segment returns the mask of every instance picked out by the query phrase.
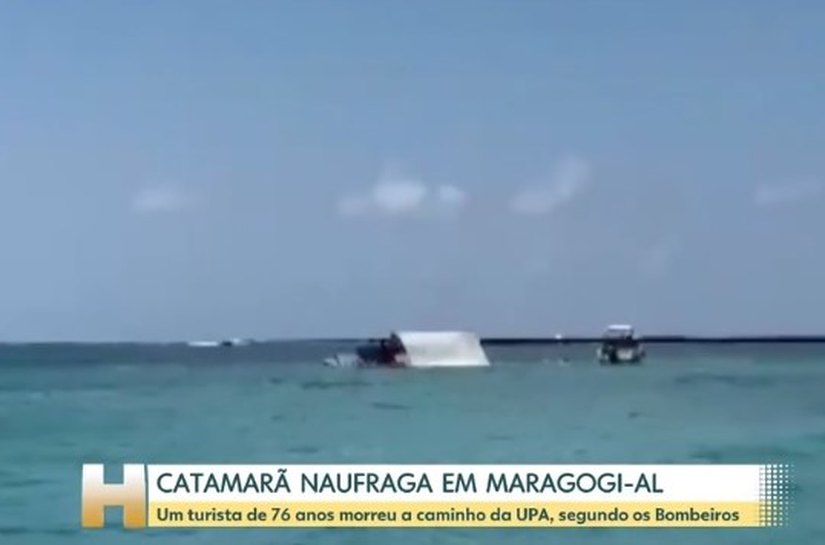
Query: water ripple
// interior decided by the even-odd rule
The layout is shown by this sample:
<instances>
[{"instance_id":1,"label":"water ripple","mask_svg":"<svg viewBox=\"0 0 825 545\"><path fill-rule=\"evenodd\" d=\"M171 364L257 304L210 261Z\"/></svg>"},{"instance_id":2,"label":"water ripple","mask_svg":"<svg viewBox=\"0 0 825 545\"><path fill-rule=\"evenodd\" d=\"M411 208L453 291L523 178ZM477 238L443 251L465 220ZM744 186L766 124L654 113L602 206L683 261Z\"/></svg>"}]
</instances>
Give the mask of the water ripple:
<instances>
[{"instance_id":1,"label":"water ripple","mask_svg":"<svg viewBox=\"0 0 825 545\"><path fill-rule=\"evenodd\" d=\"M353 379L351 380L331 381L319 380L306 381L301 384L301 388L305 390L311 390L318 389L320 390L335 389L360 388L365 387L370 385L370 383L362 380Z\"/></svg>"},{"instance_id":2,"label":"water ripple","mask_svg":"<svg viewBox=\"0 0 825 545\"><path fill-rule=\"evenodd\" d=\"M705 373L687 373L689 374L679 375L674 380L675 384L681 386L693 386L707 384L720 384L733 387L750 388L770 387L777 384L777 379L772 377L745 376L741 375Z\"/></svg>"},{"instance_id":3,"label":"water ripple","mask_svg":"<svg viewBox=\"0 0 825 545\"><path fill-rule=\"evenodd\" d=\"M392 411L408 411L412 409L412 406L397 403L389 402L374 402L370 404L375 408L379 410Z\"/></svg>"}]
</instances>

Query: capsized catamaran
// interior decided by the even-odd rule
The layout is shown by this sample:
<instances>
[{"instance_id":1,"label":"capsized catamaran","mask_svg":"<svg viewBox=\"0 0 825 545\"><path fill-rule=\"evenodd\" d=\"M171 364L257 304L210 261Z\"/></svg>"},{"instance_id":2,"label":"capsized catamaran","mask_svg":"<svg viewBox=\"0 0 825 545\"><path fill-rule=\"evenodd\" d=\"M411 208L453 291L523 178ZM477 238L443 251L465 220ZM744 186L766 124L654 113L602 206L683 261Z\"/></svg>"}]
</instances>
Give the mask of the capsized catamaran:
<instances>
[{"instance_id":1,"label":"capsized catamaran","mask_svg":"<svg viewBox=\"0 0 825 545\"><path fill-rule=\"evenodd\" d=\"M391 333L387 338L363 344L357 347L354 354L340 354L327 358L324 362L326 366L343 367L435 368L442 367L485 367L491 365L478 337L473 333L457 331L402 331Z\"/></svg>"}]
</instances>

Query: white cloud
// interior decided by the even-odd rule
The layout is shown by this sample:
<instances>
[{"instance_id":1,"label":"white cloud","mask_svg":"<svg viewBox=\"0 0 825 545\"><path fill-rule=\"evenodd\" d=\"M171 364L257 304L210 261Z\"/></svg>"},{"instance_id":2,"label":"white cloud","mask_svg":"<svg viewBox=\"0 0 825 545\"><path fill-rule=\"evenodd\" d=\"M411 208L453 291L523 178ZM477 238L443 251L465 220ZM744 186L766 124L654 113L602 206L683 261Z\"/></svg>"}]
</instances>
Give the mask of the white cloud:
<instances>
[{"instance_id":1,"label":"white cloud","mask_svg":"<svg viewBox=\"0 0 825 545\"><path fill-rule=\"evenodd\" d=\"M421 208L430 190L422 183L412 180L387 180L378 183L373 189L372 198L374 205L382 211L390 215L398 215L413 212Z\"/></svg>"},{"instance_id":2,"label":"white cloud","mask_svg":"<svg viewBox=\"0 0 825 545\"><path fill-rule=\"evenodd\" d=\"M134 197L132 201L132 207L135 212L142 213L167 213L181 210L189 204L190 200L186 194L178 188L173 186L154 186L141 189Z\"/></svg>"},{"instance_id":3,"label":"white cloud","mask_svg":"<svg viewBox=\"0 0 825 545\"><path fill-rule=\"evenodd\" d=\"M466 201L466 194L460 189L451 185L447 185L431 188L421 181L392 175L385 175L365 194L345 196L338 201L337 208L340 215L344 217L354 217L368 215L378 215L395 217L410 216L418 216L438 210L457 210L463 207Z\"/></svg>"},{"instance_id":4,"label":"white cloud","mask_svg":"<svg viewBox=\"0 0 825 545\"><path fill-rule=\"evenodd\" d=\"M512 199L510 205L511 210L517 214L532 215L549 214L571 202L582 193L589 183L591 178L591 169L589 164L579 157L569 156L561 161L554 171L548 184L525 188L518 192Z\"/></svg>"},{"instance_id":5,"label":"white cloud","mask_svg":"<svg viewBox=\"0 0 825 545\"><path fill-rule=\"evenodd\" d=\"M823 191L823 184L814 180L801 180L783 184L767 185L763 185L756 188L753 199L755 205L761 207L775 207L795 204L818 195Z\"/></svg>"},{"instance_id":6,"label":"white cloud","mask_svg":"<svg viewBox=\"0 0 825 545\"><path fill-rule=\"evenodd\" d=\"M438 188L436 193L438 202L444 206L452 208L460 208L466 203L466 193L457 187L450 185L445 185Z\"/></svg>"}]
</instances>

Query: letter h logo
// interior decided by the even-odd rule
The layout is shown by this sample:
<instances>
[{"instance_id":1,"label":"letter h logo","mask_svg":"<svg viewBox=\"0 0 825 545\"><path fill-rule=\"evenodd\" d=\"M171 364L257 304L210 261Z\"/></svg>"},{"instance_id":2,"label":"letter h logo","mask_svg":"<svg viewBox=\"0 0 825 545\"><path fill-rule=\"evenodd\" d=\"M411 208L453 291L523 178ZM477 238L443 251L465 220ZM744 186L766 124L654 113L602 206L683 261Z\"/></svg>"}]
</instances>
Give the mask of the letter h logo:
<instances>
[{"instance_id":1,"label":"letter h logo","mask_svg":"<svg viewBox=\"0 0 825 545\"><path fill-rule=\"evenodd\" d=\"M146 526L147 513L146 502L146 469L144 464L124 464L123 469L123 484L106 484L104 478L104 464L84 464L82 470L82 528L102 528L105 524L105 507L122 507L124 528L142 528Z\"/></svg>"}]
</instances>

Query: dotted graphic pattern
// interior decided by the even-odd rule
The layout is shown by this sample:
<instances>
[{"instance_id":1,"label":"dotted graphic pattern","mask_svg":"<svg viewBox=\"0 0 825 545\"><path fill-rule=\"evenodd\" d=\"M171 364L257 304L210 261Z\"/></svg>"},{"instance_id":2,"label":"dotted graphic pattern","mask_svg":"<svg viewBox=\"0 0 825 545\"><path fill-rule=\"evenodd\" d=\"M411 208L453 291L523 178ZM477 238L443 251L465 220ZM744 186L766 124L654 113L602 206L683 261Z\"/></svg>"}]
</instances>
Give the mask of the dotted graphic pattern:
<instances>
[{"instance_id":1,"label":"dotted graphic pattern","mask_svg":"<svg viewBox=\"0 0 825 545\"><path fill-rule=\"evenodd\" d=\"M767 464L760 467L759 499L759 525L765 527L775 527L786 526L789 521L789 515L793 502L792 494L793 468L790 464Z\"/></svg>"}]
</instances>

